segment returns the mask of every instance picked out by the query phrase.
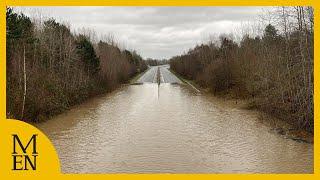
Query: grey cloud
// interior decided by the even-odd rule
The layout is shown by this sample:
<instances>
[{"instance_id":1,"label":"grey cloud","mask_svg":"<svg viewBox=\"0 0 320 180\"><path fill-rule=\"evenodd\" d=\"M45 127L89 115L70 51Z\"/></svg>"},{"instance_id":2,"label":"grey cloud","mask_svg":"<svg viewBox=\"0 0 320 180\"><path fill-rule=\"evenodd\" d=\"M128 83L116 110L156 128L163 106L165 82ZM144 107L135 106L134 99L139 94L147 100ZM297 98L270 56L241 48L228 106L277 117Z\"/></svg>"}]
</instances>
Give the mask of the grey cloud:
<instances>
[{"instance_id":1,"label":"grey cloud","mask_svg":"<svg viewBox=\"0 0 320 180\"><path fill-rule=\"evenodd\" d=\"M35 16L40 13L46 16L54 17L59 21L69 22L72 28L76 30L83 27L95 30L99 36L100 35L111 33L115 35L118 40L126 43L128 48L137 50L143 57L162 58L169 58L172 56L180 54L202 41L211 34L227 33L232 32L243 22L254 22L257 18L263 7L26 7L28 8L17 7L17 9L22 11L28 15Z\"/></svg>"}]
</instances>

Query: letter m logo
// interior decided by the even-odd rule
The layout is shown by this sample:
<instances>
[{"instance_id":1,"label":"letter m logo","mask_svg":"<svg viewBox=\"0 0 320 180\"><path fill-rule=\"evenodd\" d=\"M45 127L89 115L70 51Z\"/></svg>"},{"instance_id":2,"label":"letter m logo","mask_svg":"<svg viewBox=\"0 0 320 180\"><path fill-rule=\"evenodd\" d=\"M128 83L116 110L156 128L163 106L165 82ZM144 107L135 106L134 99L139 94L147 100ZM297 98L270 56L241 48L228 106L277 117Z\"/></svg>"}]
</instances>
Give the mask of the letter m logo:
<instances>
[{"instance_id":1,"label":"letter m logo","mask_svg":"<svg viewBox=\"0 0 320 180\"><path fill-rule=\"evenodd\" d=\"M13 140L13 150L12 154L13 160L13 169L11 170L29 170L28 168L28 164L34 170L36 170L36 158L38 155L36 147L36 140L37 134L32 135L32 136L26 144L24 145L17 134L12 134ZM32 154L29 150L29 153L26 151L30 148L32 148ZM18 152L17 148L21 148L20 149Z\"/></svg>"}]
</instances>

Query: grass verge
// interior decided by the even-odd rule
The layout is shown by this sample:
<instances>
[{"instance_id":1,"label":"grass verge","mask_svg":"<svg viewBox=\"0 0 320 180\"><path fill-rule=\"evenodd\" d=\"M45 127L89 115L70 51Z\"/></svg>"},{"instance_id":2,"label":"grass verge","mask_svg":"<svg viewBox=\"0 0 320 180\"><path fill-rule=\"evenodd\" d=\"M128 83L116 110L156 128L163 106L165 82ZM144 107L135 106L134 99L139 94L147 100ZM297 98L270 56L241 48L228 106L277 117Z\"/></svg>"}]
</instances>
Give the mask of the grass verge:
<instances>
[{"instance_id":1,"label":"grass verge","mask_svg":"<svg viewBox=\"0 0 320 180\"><path fill-rule=\"evenodd\" d=\"M181 80L183 83L187 84L197 91L198 92L204 91L206 90L202 88L197 84L193 81L192 80L188 80L184 78L180 75L171 69L169 68L168 70Z\"/></svg>"},{"instance_id":2,"label":"grass verge","mask_svg":"<svg viewBox=\"0 0 320 180\"><path fill-rule=\"evenodd\" d=\"M147 68L145 71L138 73L133 77L129 80L129 84L133 84L136 83L137 80L151 68Z\"/></svg>"}]
</instances>

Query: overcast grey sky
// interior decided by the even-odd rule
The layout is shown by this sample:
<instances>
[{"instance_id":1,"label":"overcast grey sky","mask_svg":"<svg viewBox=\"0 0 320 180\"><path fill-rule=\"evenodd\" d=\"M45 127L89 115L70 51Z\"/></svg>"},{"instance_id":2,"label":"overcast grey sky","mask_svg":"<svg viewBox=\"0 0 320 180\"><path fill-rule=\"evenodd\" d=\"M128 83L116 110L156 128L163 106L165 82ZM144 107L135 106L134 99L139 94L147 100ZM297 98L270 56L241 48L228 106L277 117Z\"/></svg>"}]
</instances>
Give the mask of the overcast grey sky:
<instances>
[{"instance_id":1,"label":"overcast grey sky","mask_svg":"<svg viewBox=\"0 0 320 180\"><path fill-rule=\"evenodd\" d=\"M265 8L261 7L28 7L26 8L16 8L31 16L37 16L40 14L46 17L53 17L60 22L68 22L71 26L72 30L76 31L80 28L88 28L95 31L98 38L104 35L113 34L117 41L128 49L134 49L145 58L149 57L154 58L169 58L175 55L181 54L194 46L198 43L204 42L208 40L210 35L217 35L223 33L234 33L236 29L243 26L243 24L254 23Z\"/></svg>"}]
</instances>

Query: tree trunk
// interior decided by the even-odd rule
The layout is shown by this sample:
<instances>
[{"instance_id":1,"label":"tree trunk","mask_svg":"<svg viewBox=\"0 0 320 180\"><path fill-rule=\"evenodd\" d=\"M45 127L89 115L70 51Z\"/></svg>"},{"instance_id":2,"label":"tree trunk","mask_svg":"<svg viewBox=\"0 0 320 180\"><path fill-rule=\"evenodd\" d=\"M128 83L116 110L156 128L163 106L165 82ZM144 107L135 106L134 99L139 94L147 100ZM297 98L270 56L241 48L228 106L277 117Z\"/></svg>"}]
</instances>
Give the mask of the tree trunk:
<instances>
[{"instance_id":1,"label":"tree trunk","mask_svg":"<svg viewBox=\"0 0 320 180\"><path fill-rule=\"evenodd\" d=\"M24 89L23 100L22 105L21 116L21 120L23 119L25 106L26 92L27 88L26 79L26 63L25 58L26 60L25 55L25 44L23 47L23 71L24 85Z\"/></svg>"}]
</instances>

